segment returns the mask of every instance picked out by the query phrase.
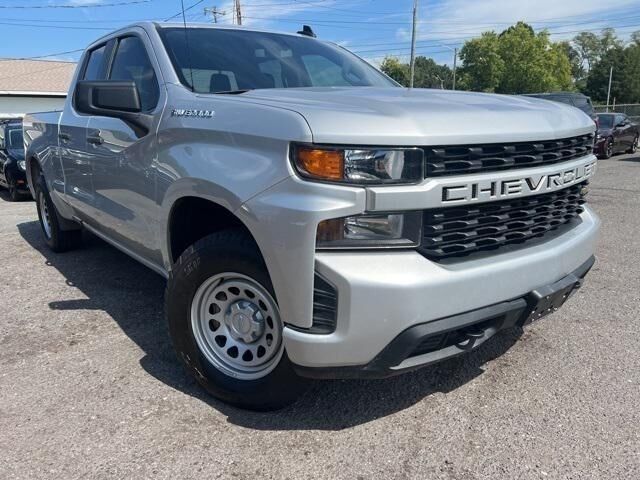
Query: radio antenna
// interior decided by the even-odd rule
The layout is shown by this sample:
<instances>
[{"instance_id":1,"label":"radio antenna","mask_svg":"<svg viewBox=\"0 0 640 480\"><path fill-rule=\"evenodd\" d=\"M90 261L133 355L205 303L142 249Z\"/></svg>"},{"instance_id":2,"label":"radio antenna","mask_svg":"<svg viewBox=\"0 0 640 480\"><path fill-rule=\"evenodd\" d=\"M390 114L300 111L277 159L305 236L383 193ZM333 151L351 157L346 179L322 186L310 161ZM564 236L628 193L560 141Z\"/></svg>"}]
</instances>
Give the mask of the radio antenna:
<instances>
[{"instance_id":1,"label":"radio antenna","mask_svg":"<svg viewBox=\"0 0 640 480\"><path fill-rule=\"evenodd\" d=\"M191 82L190 83L191 87L191 91L194 92L195 90L193 73L192 64L192 60L190 50L188 31L186 23L186 20L184 4L184 0L181 0L181 5L183 24L187 54L187 60L189 63L189 69Z\"/></svg>"}]
</instances>

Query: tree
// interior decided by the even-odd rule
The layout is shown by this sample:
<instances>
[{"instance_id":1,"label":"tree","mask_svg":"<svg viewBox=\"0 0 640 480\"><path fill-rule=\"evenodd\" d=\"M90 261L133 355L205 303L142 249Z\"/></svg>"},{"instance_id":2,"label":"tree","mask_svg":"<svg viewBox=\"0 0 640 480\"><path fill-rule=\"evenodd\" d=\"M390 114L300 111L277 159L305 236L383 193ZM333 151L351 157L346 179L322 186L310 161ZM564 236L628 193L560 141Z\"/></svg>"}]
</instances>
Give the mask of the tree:
<instances>
[{"instance_id":1,"label":"tree","mask_svg":"<svg viewBox=\"0 0 640 480\"><path fill-rule=\"evenodd\" d=\"M417 56L415 62L415 76L414 85L419 88L434 88L443 89L452 87L452 79L453 77L451 69L445 65L439 65L431 58L427 58L423 56Z\"/></svg>"},{"instance_id":2,"label":"tree","mask_svg":"<svg viewBox=\"0 0 640 480\"><path fill-rule=\"evenodd\" d=\"M402 64L397 58L388 56L384 58L384 59L380 67L381 71L399 83L404 86L409 86L409 68L408 64Z\"/></svg>"},{"instance_id":3,"label":"tree","mask_svg":"<svg viewBox=\"0 0 640 480\"><path fill-rule=\"evenodd\" d=\"M530 93L571 89L572 85L571 76L571 66L568 58L561 48L550 42L548 33L544 30L536 35L530 26L522 22L518 22L515 26L510 27L499 36L499 53L504 63L504 67L497 91L503 93Z\"/></svg>"},{"instance_id":4,"label":"tree","mask_svg":"<svg viewBox=\"0 0 640 480\"><path fill-rule=\"evenodd\" d=\"M579 51L568 41L562 41L557 43L569 60L571 68L571 75L577 88L580 90L586 86L586 71Z\"/></svg>"},{"instance_id":5,"label":"tree","mask_svg":"<svg viewBox=\"0 0 640 480\"><path fill-rule=\"evenodd\" d=\"M573 42L581 60L583 67L585 67L587 72L591 70L592 66L597 62L601 54L601 43L597 35L591 32L582 32L574 37Z\"/></svg>"},{"instance_id":6,"label":"tree","mask_svg":"<svg viewBox=\"0 0 640 480\"><path fill-rule=\"evenodd\" d=\"M485 32L478 38L466 42L461 50L462 65L461 72L461 83L463 88L481 91L516 94L572 89L572 68L565 45L551 43L547 31L536 34L532 27L523 22L518 22L498 35L494 32Z\"/></svg>"},{"instance_id":7,"label":"tree","mask_svg":"<svg viewBox=\"0 0 640 480\"><path fill-rule=\"evenodd\" d=\"M608 88L610 70L612 66L615 73L612 80L611 89L611 101L614 97L618 102L623 101L624 96L624 86L622 82L624 74L625 55L623 47L617 47L608 50L593 66L588 77L586 88L586 93L594 100L601 102L606 101Z\"/></svg>"},{"instance_id":8,"label":"tree","mask_svg":"<svg viewBox=\"0 0 640 480\"><path fill-rule=\"evenodd\" d=\"M422 56L418 56L415 60L414 86L417 88L451 88L453 75L451 69L445 65L438 65L433 59ZM402 63L395 57L385 57L381 65L381 70L402 85L409 86L409 65Z\"/></svg>"},{"instance_id":9,"label":"tree","mask_svg":"<svg viewBox=\"0 0 640 480\"><path fill-rule=\"evenodd\" d=\"M497 34L491 31L483 33L480 37L466 42L460 50L460 57L462 64L460 71L460 84L463 89L478 91L494 92L498 86L504 70L504 62L501 57L499 51L499 43Z\"/></svg>"}]
</instances>

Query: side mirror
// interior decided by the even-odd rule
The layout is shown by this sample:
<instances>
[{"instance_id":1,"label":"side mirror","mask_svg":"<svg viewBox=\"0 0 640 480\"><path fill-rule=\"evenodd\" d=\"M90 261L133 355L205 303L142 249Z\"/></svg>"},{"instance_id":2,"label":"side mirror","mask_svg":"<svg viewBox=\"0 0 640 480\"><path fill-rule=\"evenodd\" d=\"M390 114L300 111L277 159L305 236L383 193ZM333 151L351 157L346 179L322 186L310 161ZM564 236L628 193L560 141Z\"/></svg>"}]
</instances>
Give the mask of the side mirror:
<instances>
[{"instance_id":1,"label":"side mirror","mask_svg":"<svg viewBox=\"0 0 640 480\"><path fill-rule=\"evenodd\" d=\"M122 119L132 127L138 136L143 136L147 134L151 125L152 117L142 113L142 109L138 90L134 81L81 81L77 82L74 96L76 109L81 113L97 116L102 116Z\"/></svg>"}]
</instances>

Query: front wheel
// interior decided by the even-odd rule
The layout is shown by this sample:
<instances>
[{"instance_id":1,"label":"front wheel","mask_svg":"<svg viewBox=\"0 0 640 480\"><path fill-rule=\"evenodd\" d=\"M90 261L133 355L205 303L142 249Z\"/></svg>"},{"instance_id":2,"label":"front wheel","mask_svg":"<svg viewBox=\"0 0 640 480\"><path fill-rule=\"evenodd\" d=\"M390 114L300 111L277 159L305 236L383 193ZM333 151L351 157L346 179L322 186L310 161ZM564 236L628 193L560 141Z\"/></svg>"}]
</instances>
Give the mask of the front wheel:
<instances>
[{"instance_id":1,"label":"front wheel","mask_svg":"<svg viewBox=\"0 0 640 480\"><path fill-rule=\"evenodd\" d=\"M230 230L213 234L199 241L184 252L174 266L167 285L166 296L166 313L172 340L179 357L200 384L212 395L233 405L254 410L271 410L281 408L295 401L303 391L307 382L295 374L285 351L283 339L283 324L268 273L255 243L244 233Z\"/></svg>"}]
</instances>

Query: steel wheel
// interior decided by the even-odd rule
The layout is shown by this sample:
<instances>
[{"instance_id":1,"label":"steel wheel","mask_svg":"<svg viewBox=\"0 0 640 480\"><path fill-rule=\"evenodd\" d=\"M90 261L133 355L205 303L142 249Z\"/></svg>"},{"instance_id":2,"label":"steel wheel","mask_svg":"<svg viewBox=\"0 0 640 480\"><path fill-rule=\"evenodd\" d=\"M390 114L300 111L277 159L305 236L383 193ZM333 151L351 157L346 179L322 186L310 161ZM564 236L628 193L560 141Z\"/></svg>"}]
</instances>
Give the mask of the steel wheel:
<instances>
[{"instance_id":1,"label":"steel wheel","mask_svg":"<svg viewBox=\"0 0 640 480\"><path fill-rule=\"evenodd\" d=\"M199 349L209 362L222 372L232 377L243 380L254 380L265 376L276 367L282 356L284 348L282 340L282 324L277 305L267 290L251 278L241 274L224 272L209 278L197 290L191 303L191 327Z\"/></svg>"},{"instance_id":2,"label":"steel wheel","mask_svg":"<svg viewBox=\"0 0 640 480\"><path fill-rule=\"evenodd\" d=\"M50 215L45 196L45 194L41 191L39 194L39 200L41 216L41 224L45 235L47 239L51 239L52 235L52 231Z\"/></svg>"}]
</instances>

